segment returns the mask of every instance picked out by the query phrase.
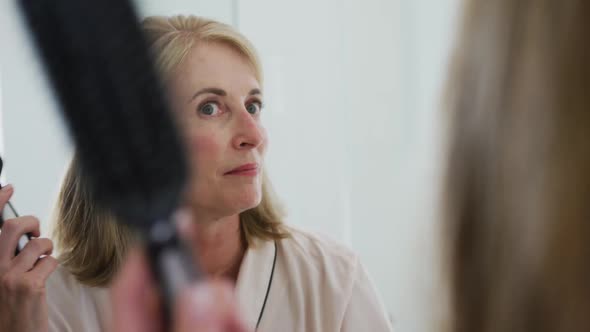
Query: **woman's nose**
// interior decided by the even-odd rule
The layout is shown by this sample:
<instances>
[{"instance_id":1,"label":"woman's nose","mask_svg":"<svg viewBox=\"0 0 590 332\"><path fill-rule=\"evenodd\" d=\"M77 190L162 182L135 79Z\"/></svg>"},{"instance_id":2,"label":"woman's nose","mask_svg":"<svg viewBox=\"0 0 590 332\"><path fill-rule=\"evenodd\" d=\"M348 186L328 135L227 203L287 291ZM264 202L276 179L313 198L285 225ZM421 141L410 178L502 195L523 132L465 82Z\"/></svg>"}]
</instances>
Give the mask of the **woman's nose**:
<instances>
[{"instance_id":1,"label":"woman's nose","mask_svg":"<svg viewBox=\"0 0 590 332\"><path fill-rule=\"evenodd\" d=\"M259 147L265 140L264 130L261 125L258 119L257 119L245 109L239 111L239 114L235 118L235 127L236 133L233 140L233 146L237 149L253 149Z\"/></svg>"}]
</instances>

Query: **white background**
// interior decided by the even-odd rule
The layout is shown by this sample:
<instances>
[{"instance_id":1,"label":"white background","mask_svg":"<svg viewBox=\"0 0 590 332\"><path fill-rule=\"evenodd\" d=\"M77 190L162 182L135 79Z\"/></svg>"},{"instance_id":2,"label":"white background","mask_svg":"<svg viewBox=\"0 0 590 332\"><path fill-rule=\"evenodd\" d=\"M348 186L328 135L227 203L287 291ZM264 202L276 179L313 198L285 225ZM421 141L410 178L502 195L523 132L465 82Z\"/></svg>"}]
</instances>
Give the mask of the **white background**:
<instances>
[{"instance_id":1,"label":"white background","mask_svg":"<svg viewBox=\"0 0 590 332\"><path fill-rule=\"evenodd\" d=\"M346 243L358 252L373 278L398 331L433 331L437 326L432 314L439 310L439 235L436 205L442 157L440 95L456 24L458 0L294 0L137 0L142 15L194 14L214 18L234 25L253 41L261 55L265 69L266 105L264 119L271 141L267 165L276 190L288 208L289 223L320 232ZM12 1L1 1L0 6L0 58L1 88L0 105L1 145L7 180L15 185L16 193L13 202L21 214L34 214L41 218L46 235L50 228L51 213L60 182L71 151L53 100Z\"/></svg>"}]
</instances>

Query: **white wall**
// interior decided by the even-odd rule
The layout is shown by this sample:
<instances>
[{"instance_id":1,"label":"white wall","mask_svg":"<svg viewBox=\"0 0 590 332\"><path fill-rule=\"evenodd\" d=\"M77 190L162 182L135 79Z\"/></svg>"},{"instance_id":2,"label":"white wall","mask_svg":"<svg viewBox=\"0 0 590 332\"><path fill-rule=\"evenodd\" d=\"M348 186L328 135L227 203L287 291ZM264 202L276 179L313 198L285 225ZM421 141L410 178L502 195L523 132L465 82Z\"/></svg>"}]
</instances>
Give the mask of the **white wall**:
<instances>
[{"instance_id":1,"label":"white wall","mask_svg":"<svg viewBox=\"0 0 590 332\"><path fill-rule=\"evenodd\" d=\"M441 162L439 95L454 27L453 22L457 5L455 0L428 1L424 0L322 0L251 0L239 2L239 28L259 48L267 74L265 119L271 141L268 164L276 188L287 204L291 223L327 234L352 246L371 273L393 319L397 331L433 331L433 307L440 297L439 252L436 206Z\"/></svg>"},{"instance_id":2,"label":"white wall","mask_svg":"<svg viewBox=\"0 0 590 332\"><path fill-rule=\"evenodd\" d=\"M176 15L180 14L187 15L189 14L208 17L231 25L235 19L235 13L234 9L236 0L134 0L138 10L142 16L155 15Z\"/></svg>"},{"instance_id":3,"label":"white wall","mask_svg":"<svg viewBox=\"0 0 590 332\"><path fill-rule=\"evenodd\" d=\"M438 101L453 30L457 0L320 0L200 0L137 0L143 15L188 13L211 17L237 26L259 49L265 66L267 107L264 116L271 140L268 165L276 190L288 207L290 223L324 233L353 247L371 273L399 331L434 331L431 309L439 296L438 241L436 210L441 153ZM37 215L43 220L45 229L61 177L71 150L45 82L11 1L1 1L0 6L0 69L2 82L0 103L8 180L16 186L15 204L20 213Z\"/></svg>"}]
</instances>

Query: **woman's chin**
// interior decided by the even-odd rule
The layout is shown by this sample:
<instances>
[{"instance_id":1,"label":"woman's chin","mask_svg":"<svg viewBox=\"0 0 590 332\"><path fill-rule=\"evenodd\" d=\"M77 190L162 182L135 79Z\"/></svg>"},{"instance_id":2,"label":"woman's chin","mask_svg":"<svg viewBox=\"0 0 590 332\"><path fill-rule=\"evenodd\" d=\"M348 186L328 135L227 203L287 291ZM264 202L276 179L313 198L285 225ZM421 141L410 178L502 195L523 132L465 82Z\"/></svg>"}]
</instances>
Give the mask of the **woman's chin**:
<instances>
[{"instance_id":1,"label":"woman's chin","mask_svg":"<svg viewBox=\"0 0 590 332\"><path fill-rule=\"evenodd\" d=\"M199 192L193 196L192 202L194 206L198 206L200 210L216 211L214 215L221 215L225 216L234 215L256 207L262 202L262 191L260 187L246 186L247 187L236 188L232 188L232 190L223 191L215 193L203 191Z\"/></svg>"},{"instance_id":2,"label":"woman's chin","mask_svg":"<svg viewBox=\"0 0 590 332\"><path fill-rule=\"evenodd\" d=\"M237 212L241 212L257 207L261 203L262 197L261 193L258 189L257 191L248 191L239 193L234 199L232 199L229 205L233 206Z\"/></svg>"}]
</instances>

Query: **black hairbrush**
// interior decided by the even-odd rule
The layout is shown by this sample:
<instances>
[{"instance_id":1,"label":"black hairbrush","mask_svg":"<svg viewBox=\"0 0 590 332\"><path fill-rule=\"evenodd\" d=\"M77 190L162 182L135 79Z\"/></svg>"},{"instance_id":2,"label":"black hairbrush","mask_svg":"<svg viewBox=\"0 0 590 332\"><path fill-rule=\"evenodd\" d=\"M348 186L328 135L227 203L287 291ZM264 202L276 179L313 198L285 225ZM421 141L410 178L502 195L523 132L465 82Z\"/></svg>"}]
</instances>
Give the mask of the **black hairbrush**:
<instances>
[{"instance_id":1,"label":"black hairbrush","mask_svg":"<svg viewBox=\"0 0 590 332\"><path fill-rule=\"evenodd\" d=\"M187 176L187 163L182 142L169 109L133 7L128 0L106 0L94 1L72 0L18 0L35 40L75 142L82 169L88 177L98 203L111 210L121 221L129 224L140 231L147 244L150 261L169 313L173 299L180 287L197 278L197 270L188 252L184 250L175 228L170 219L179 204Z\"/></svg>"}]
</instances>

